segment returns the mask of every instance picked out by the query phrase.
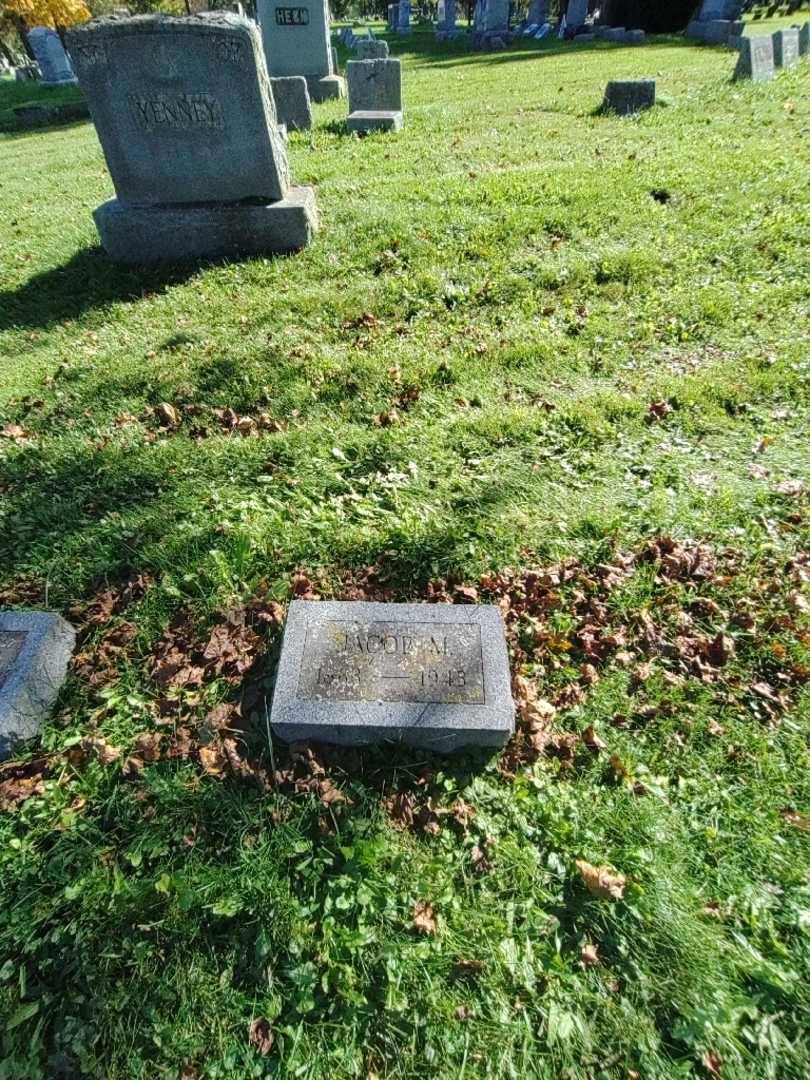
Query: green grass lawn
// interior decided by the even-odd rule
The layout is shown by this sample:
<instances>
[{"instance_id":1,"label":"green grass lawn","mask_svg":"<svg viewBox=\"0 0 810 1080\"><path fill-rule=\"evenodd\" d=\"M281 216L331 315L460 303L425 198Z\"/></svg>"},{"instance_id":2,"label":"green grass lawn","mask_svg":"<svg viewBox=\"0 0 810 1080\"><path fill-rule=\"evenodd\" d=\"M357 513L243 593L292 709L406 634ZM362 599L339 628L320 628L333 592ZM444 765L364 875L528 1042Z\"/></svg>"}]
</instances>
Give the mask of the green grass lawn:
<instances>
[{"instance_id":1,"label":"green grass lawn","mask_svg":"<svg viewBox=\"0 0 810 1080\"><path fill-rule=\"evenodd\" d=\"M0 1078L454 1078L800 1078L810 1073L810 593L810 156L810 61L764 85L730 83L734 54L670 38L643 47L518 45L501 54L469 53L421 31L392 45L405 62L406 129L360 142L342 133L346 102L318 106L316 130L289 141L295 180L315 185L322 221L315 244L295 257L140 273L111 266L100 249L90 213L113 189L91 124L1 136L0 605L56 608L76 624L81 644L57 708L39 743L0 770ZM502 755L437 758L412 751L267 748L266 725L284 606L292 596L499 603L505 615L518 705L518 734ZM607 79L655 75L661 104L635 120L596 115ZM0 109L18 102L19 88L1 85ZM607 869L588 888L586 864Z\"/></svg>"}]
</instances>

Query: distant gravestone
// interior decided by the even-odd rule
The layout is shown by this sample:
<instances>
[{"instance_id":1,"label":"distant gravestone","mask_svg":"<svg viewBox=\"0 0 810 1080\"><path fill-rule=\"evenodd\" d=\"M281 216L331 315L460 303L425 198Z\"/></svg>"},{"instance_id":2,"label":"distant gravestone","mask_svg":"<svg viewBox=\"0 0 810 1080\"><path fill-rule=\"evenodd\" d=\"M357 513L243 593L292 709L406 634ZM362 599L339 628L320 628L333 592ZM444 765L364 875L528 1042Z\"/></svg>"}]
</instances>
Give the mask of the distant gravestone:
<instances>
[{"instance_id":1,"label":"distant gravestone","mask_svg":"<svg viewBox=\"0 0 810 1080\"><path fill-rule=\"evenodd\" d=\"M799 51L800 57L810 54L810 21L806 21L799 29Z\"/></svg>"},{"instance_id":2,"label":"distant gravestone","mask_svg":"<svg viewBox=\"0 0 810 1080\"><path fill-rule=\"evenodd\" d=\"M350 111L347 123L349 130L362 134L377 130L391 131L402 129L401 61L397 59L351 61L346 65Z\"/></svg>"},{"instance_id":3,"label":"distant gravestone","mask_svg":"<svg viewBox=\"0 0 810 1080\"><path fill-rule=\"evenodd\" d=\"M614 43L625 43L627 32L624 27L611 27L606 29L602 39Z\"/></svg>"},{"instance_id":4,"label":"distant gravestone","mask_svg":"<svg viewBox=\"0 0 810 1080\"><path fill-rule=\"evenodd\" d=\"M52 87L75 84L77 80L73 69L58 34L54 30L44 27L33 27L27 34L28 41L33 51L42 74L42 86Z\"/></svg>"},{"instance_id":5,"label":"distant gravestone","mask_svg":"<svg viewBox=\"0 0 810 1080\"><path fill-rule=\"evenodd\" d=\"M36 736L55 701L66 674L67 666L75 644L75 631L66 621L55 613L24 611L0 611L0 759L10 756L18 742Z\"/></svg>"},{"instance_id":6,"label":"distant gravestone","mask_svg":"<svg viewBox=\"0 0 810 1080\"><path fill-rule=\"evenodd\" d=\"M306 246L318 225L312 189L291 187L286 152L278 126L258 30L253 22L226 12L179 18L160 16L97 19L69 30L68 42L118 196L93 214L104 246L114 260L137 264L288 251Z\"/></svg>"},{"instance_id":7,"label":"distant gravestone","mask_svg":"<svg viewBox=\"0 0 810 1080\"><path fill-rule=\"evenodd\" d=\"M267 65L271 77L304 76L307 80L310 97L317 102L342 97L345 91L343 80L334 72L330 39L329 9L327 0L304 0L296 4L288 0L258 0L257 7Z\"/></svg>"},{"instance_id":8,"label":"distant gravestone","mask_svg":"<svg viewBox=\"0 0 810 1080\"><path fill-rule=\"evenodd\" d=\"M510 0L477 0L475 7L472 40L473 47L480 49L503 49L511 38L509 25L511 8Z\"/></svg>"},{"instance_id":9,"label":"distant gravestone","mask_svg":"<svg viewBox=\"0 0 810 1080\"><path fill-rule=\"evenodd\" d=\"M742 37L738 59L734 74L735 79L750 79L756 82L769 81L774 77L774 64L773 41L771 36L746 37Z\"/></svg>"},{"instance_id":10,"label":"distant gravestone","mask_svg":"<svg viewBox=\"0 0 810 1080\"><path fill-rule=\"evenodd\" d=\"M439 751L452 751L464 746L502 746L514 731L514 709L503 623L497 607L293 601L285 630L271 714L272 729L285 741L313 740L348 745L391 741Z\"/></svg>"},{"instance_id":11,"label":"distant gravestone","mask_svg":"<svg viewBox=\"0 0 810 1080\"><path fill-rule=\"evenodd\" d=\"M570 28L575 29L583 25L586 21L588 13L588 0L569 0L566 16L567 26Z\"/></svg>"},{"instance_id":12,"label":"distant gravestone","mask_svg":"<svg viewBox=\"0 0 810 1080\"><path fill-rule=\"evenodd\" d=\"M739 18L743 5L739 0L703 0L698 16L699 21L724 20L735 20Z\"/></svg>"},{"instance_id":13,"label":"distant gravestone","mask_svg":"<svg viewBox=\"0 0 810 1080\"><path fill-rule=\"evenodd\" d=\"M460 32L456 24L457 13L456 12L456 0L439 0L437 13L436 36L438 40L451 40L459 36Z\"/></svg>"},{"instance_id":14,"label":"distant gravestone","mask_svg":"<svg viewBox=\"0 0 810 1080\"><path fill-rule=\"evenodd\" d=\"M656 81L649 79L637 80L612 81L607 84L602 109L607 112L611 112L621 115L631 115L651 107L655 104L656 90Z\"/></svg>"},{"instance_id":15,"label":"distant gravestone","mask_svg":"<svg viewBox=\"0 0 810 1080\"><path fill-rule=\"evenodd\" d=\"M387 9L388 19L388 31L392 33L397 30L399 18L399 8L398 4L390 4Z\"/></svg>"},{"instance_id":16,"label":"distant gravestone","mask_svg":"<svg viewBox=\"0 0 810 1080\"><path fill-rule=\"evenodd\" d=\"M546 23L548 19L549 0L531 0L527 14L527 24L534 25L538 28Z\"/></svg>"},{"instance_id":17,"label":"distant gravestone","mask_svg":"<svg viewBox=\"0 0 810 1080\"><path fill-rule=\"evenodd\" d=\"M410 0L399 0L398 7L398 19L397 32L400 34L410 34L412 29L411 26L411 4Z\"/></svg>"},{"instance_id":18,"label":"distant gravestone","mask_svg":"<svg viewBox=\"0 0 810 1080\"><path fill-rule=\"evenodd\" d=\"M773 33L774 67L779 68L788 68L797 65L800 59L799 42L799 29L784 29Z\"/></svg>"},{"instance_id":19,"label":"distant gravestone","mask_svg":"<svg viewBox=\"0 0 810 1080\"><path fill-rule=\"evenodd\" d=\"M387 41L367 38L359 38L356 42L354 51L357 59L362 60L384 59L389 56L389 47Z\"/></svg>"},{"instance_id":20,"label":"distant gravestone","mask_svg":"<svg viewBox=\"0 0 810 1080\"><path fill-rule=\"evenodd\" d=\"M641 29L627 30L624 38L625 44L644 44L647 40L645 31Z\"/></svg>"},{"instance_id":21,"label":"distant gravestone","mask_svg":"<svg viewBox=\"0 0 810 1080\"><path fill-rule=\"evenodd\" d=\"M277 120L289 130L307 131L313 127L313 117L306 79L302 76L277 77L270 80L276 109Z\"/></svg>"}]
</instances>

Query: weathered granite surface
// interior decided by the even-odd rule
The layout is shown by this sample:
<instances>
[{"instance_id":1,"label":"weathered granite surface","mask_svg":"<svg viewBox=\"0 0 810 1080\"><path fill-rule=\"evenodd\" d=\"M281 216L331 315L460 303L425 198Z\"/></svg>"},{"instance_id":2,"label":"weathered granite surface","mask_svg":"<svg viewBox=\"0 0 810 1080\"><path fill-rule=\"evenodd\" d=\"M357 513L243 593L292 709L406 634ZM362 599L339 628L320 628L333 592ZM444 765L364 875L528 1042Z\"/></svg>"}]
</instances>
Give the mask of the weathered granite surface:
<instances>
[{"instance_id":1,"label":"weathered granite surface","mask_svg":"<svg viewBox=\"0 0 810 1080\"><path fill-rule=\"evenodd\" d=\"M75 644L75 631L59 614L36 611L0 611L0 760L12 753L18 742L36 736L55 701L66 674L67 666Z\"/></svg>"},{"instance_id":2,"label":"weathered granite surface","mask_svg":"<svg viewBox=\"0 0 810 1080\"><path fill-rule=\"evenodd\" d=\"M28 41L33 51L42 74L42 85L48 87L74 84L77 80L69 58L56 31L42 26L35 26L27 34Z\"/></svg>"},{"instance_id":3,"label":"weathered granite surface","mask_svg":"<svg viewBox=\"0 0 810 1080\"><path fill-rule=\"evenodd\" d=\"M514 731L514 709L503 624L497 607L297 601L291 604L285 630L271 714L272 729L286 741L314 740L350 745L389 741L449 752L463 746L501 746Z\"/></svg>"},{"instance_id":4,"label":"weathered granite surface","mask_svg":"<svg viewBox=\"0 0 810 1080\"><path fill-rule=\"evenodd\" d=\"M787 68L797 65L800 59L799 29L785 29L775 32L773 36L774 67L779 68Z\"/></svg>"},{"instance_id":5,"label":"weathered granite surface","mask_svg":"<svg viewBox=\"0 0 810 1080\"><path fill-rule=\"evenodd\" d=\"M354 49L357 60L387 59L389 55L389 47L387 41L367 38L361 38L356 41Z\"/></svg>"},{"instance_id":6,"label":"weathered granite surface","mask_svg":"<svg viewBox=\"0 0 810 1080\"><path fill-rule=\"evenodd\" d=\"M766 36L746 37L741 38L739 54L734 74L734 79L750 79L757 82L771 80L775 74L774 62L773 39L771 35Z\"/></svg>"},{"instance_id":7,"label":"weathered granite surface","mask_svg":"<svg viewBox=\"0 0 810 1080\"><path fill-rule=\"evenodd\" d=\"M179 18L148 16L97 19L73 28L67 33L74 64L89 105L119 200L133 206L233 202L249 199L272 201L283 199L290 184L287 157L278 129L261 43L255 23L229 13Z\"/></svg>"},{"instance_id":8,"label":"weathered granite surface","mask_svg":"<svg viewBox=\"0 0 810 1080\"><path fill-rule=\"evenodd\" d=\"M401 64L399 59L389 59L349 61L346 66L350 114L359 111L402 111Z\"/></svg>"},{"instance_id":9,"label":"weathered granite surface","mask_svg":"<svg viewBox=\"0 0 810 1080\"><path fill-rule=\"evenodd\" d=\"M656 88L656 80L646 79L632 80L612 81L607 84L603 105L603 110L613 112L619 115L630 115L651 107L655 104Z\"/></svg>"},{"instance_id":10,"label":"weathered granite surface","mask_svg":"<svg viewBox=\"0 0 810 1080\"><path fill-rule=\"evenodd\" d=\"M287 76L289 77L271 78L271 84L278 122L284 124L288 130L311 130L313 123L313 114L306 79L302 76Z\"/></svg>"},{"instance_id":11,"label":"weathered granite surface","mask_svg":"<svg viewBox=\"0 0 810 1080\"><path fill-rule=\"evenodd\" d=\"M330 37L330 20L327 0L306 0L294 4L287 0L257 0L257 8L268 69L272 77L303 75L306 79L311 100L318 102L345 96L343 80L337 75ZM346 38L343 44L350 44L350 39Z\"/></svg>"},{"instance_id":12,"label":"weathered granite surface","mask_svg":"<svg viewBox=\"0 0 810 1080\"><path fill-rule=\"evenodd\" d=\"M93 214L105 250L115 261L132 265L193 262L198 260L291 252L307 246L319 226L313 188L291 187L283 199L267 204L216 204L208 206L137 207L128 206L115 199L102 204Z\"/></svg>"},{"instance_id":13,"label":"weathered granite surface","mask_svg":"<svg viewBox=\"0 0 810 1080\"><path fill-rule=\"evenodd\" d=\"M362 134L368 134L375 131L400 131L403 125L403 115L401 111L391 110L357 110L349 114L347 121L347 129L351 132Z\"/></svg>"}]
</instances>

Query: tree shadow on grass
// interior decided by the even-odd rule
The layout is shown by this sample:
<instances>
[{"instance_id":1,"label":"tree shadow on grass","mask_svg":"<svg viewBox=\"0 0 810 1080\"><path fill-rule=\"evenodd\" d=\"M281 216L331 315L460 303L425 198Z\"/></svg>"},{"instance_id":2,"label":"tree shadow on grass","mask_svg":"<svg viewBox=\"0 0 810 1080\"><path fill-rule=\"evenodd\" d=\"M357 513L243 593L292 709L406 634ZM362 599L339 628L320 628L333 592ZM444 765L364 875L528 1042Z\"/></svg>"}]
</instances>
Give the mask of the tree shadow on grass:
<instances>
[{"instance_id":1,"label":"tree shadow on grass","mask_svg":"<svg viewBox=\"0 0 810 1080\"><path fill-rule=\"evenodd\" d=\"M88 310L123 301L138 301L172 285L184 283L199 270L199 264L177 265L147 269L122 267L112 262L98 244L76 252L68 262L35 275L18 287L0 291L0 329L47 328L58 322L78 317Z\"/></svg>"}]
</instances>

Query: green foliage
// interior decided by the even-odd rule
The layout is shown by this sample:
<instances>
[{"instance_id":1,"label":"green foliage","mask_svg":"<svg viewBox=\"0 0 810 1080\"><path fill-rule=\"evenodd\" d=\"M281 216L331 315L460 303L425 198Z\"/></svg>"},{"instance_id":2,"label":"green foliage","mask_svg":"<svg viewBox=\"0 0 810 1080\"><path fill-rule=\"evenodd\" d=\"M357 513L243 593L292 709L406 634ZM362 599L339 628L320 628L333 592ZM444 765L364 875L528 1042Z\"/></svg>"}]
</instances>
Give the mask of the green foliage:
<instances>
[{"instance_id":1,"label":"green foliage","mask_svg":"<svg viewBox=\"0 0 810 1080\"><path fill-rule=\"evenodd\" d=\"M297 257L141 272L112 267L98 248L90 212L113 191L91 124L3 137L0 410L0 596L4 604L81 608L142 574L150 584L129 609L96 626L85 611L80 661L36 750L61 756L40 792L0 818L0 1079L308 1078L699 1077L720 1059L724 1078L801 1077L810 1072L810 941L808 687L790 683L790 707L771 713L752 685L809 664L807 646L788 628L789 559L809 547L807 502L799 489L810 473L810 369L804 337L810 294L806 143L807 64L763 86L731 85L732 55L667 39L645 49L666 105L634 120L593 116L607 79L637 74L639 50L522 43L505 54L473 54L420 32L391 46L405 60L406 127L401 135L357 141L341 132L346 102L319 105L315 133L289 138L295 180L317 185L323 231ZM221 611L259 595L287 602L297 570L329 596L374 567L398 598L428 596L430 582L580 558L596 581L617 550L637 552L661 532L733 553L740 567L731 580L671 581L642 563L604 601L606 625L637 628L641 612L684 611L703 632L748 612L731 630L738 648L721 681L672 681L658 664L648 675L604 664L584 700L561 707L557 722L571 735L593 729L608 749L515 764L466 755L450 760L386 749L342 759L332 774L346 802L204 773L198 763L162 759L127 781L119 765L68 757L90 732L131 753L144 730L172 738L240 690L221 676L175 696L168 725L152 669L157 647L178 614L204 634ZM437 831L403 828L384 801L399 788L429 798L442 813ZM546 695L581 680L582 656L563 648L526 673ZM591 897L575 869L579 858L626 876L622 900ZM135 633L102 671L87 667L110 631L131 622ZM563 645L576 623L566 590L547 623ZM267 1017L276 1041L266 1058L249 1041L251 1021ZM244 741L263 769L271 770L262 717ZM2 83L2 108L47 93ZM413 909L429 902L438 932L418 933ZM453 815L459 799L476 810L464 826ZM268 678L279 635L267 630ZM528 646L535 629L527 619L515 638Z\"/></svg>"}]
</instances>

